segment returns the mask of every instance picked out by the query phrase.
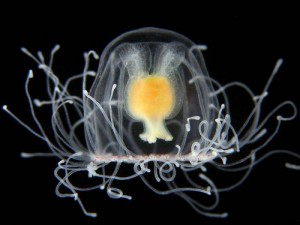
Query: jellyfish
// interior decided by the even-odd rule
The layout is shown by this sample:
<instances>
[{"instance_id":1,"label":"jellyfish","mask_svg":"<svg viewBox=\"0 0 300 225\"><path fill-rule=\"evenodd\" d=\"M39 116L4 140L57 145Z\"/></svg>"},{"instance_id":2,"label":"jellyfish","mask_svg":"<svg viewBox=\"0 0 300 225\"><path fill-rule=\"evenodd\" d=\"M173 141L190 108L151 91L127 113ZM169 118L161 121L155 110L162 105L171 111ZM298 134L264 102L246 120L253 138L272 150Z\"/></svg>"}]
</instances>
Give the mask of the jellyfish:
<instances>
[{"instance_id":1,"label":"jellyfish","mask_svg":"<svg viewBox=\"0 0 300 225\"><path fill-rule=\"evenodd\" d=\"M268 88L284 60L278 60L263 90L256 95L247 85L236 81L223 85L209 76L202 53L208 48L204 45L197 45L186 37L173 31L149 27L131 31L121 35L107 45L100 57L94 50L84 54L85 65L81 73L70 77L63 83L53 69L53 59L59 48L58 44L52 49L48 64L40 51L36 56L24 48L20 49L35 61L39 70L44 72L48 99L39 99L31 96L29 85L35 73L31 69L27 77L25 87L31 113L36 127L30 127L4 105L3 109L32 134L46 142L50 149L51 153L21 153L22 157L27 158L39 156L56 156L59 160L55 172L58 183L55 189L57 196L75 198L85 215L96 218L97 214L86 209L80 197L81 192L95 190L105 191L110 198L131 200L131 195L125 193L115 184L135 179L141 179L150 190L161 195L175 194L185 200L197 213L210 217L225 218L229 213L216 211L219 200L219 193L232 190L241 184L247 177L255 165L270 155L279 153L288 154L300 160L300 155L292 151L282 150L273 151L257 156L276 135L282 123L294 119L297 113L295 104L290 101L282 102L263 118L261 112L264 100L268 95ZM227 94L228 90L234 88L247 94L251 109L240 127L234 126L232 121L239 119L231 117L230 108L230 99ZM210 176L207 167L213 167L222 172L243 172L243 176L233 183L224 187L218 187ZM81 172L89 179L94 179L97 184L87 187L82 187L73 183L73 178ZM49 120L52 130L47 129L39 120L37 107L52 111ZM201 197L195 199L194 195L201 196L206 195L214 199L213 204L207 206L201 202ZM276 128L269 130L266 125L268 121L275 118L277 122ZM279 114L279 110L288 107L293 110L289 116ZM91 60L99 61L99 66L97 70L91 68ZM287 162L286 167L297 170L300 166ZM79 92L75 94L70 85L77 85ZM121 173L125 167L127 173Z\"/></svg>"}]
</instances>

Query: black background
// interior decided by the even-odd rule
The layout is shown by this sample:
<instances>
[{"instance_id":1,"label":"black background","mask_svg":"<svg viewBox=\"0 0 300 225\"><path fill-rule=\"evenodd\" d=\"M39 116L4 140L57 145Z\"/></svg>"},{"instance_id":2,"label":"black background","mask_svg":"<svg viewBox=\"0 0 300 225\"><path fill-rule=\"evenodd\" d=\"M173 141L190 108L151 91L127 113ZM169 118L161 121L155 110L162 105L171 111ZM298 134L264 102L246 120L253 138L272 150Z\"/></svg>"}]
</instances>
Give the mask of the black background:
<instances>
[{"instance_id":1,"label":"black background","mask_svg":"<svg viewBox=\"0 0 300 225\"><path fill-rule=\"evenodd\" d=\"M204 7L179 7L175 9L142 5L135 9L127 10L116 3L114 6L80 4L63 7L59 5L37 5L33 7L18 5L2 7L1 22L1 87L0 104L5 104L22 119L32 125L30 114L24 93L24 84L28 69L35 68L35 64L20 51L20 47L25 47L34 52L41 50L47 54L56 43L61 45L60 55L56 61L57 69L64 77L80 72L83 65L82 53L92 49L99 53L112 39L126 31L147 26L152 26L174 30L187 36L197 43L208 45L208 50L204 54L210 75L223 84L235 80L243 81L259 94L266 82L277 59L281 57L285 60L284 64L270 89L270 95L266 104L266 110L270 109L283 100L290 99L299 105L299 37L297 33L300 17L293 12L293 5L285 9L281 5L278 11L269 8L258 10L242 7L237 10L232 9L228 11L221 7L221 14L214 9L209 10ZM35 152L45 151L47 146L27 132L2 111L0 115L2 171L1 175L1 209L0 224L40 224L46 221L55 224L140 224L146 221L155 224L166 223L179 224L183 223L208 224L245 224L249 223L278 224L300 224L300 214L299 207L300 195L299 172L284 169L284 161L300 162L290 157L278 156L267 159L256 167L246 182L232 192L221 194L221 202L217 212L227 211L230 216L226 219L211 219L199 215L180 199L174 196L159 196L153 193L138 181L132 181L124 185L133 197L131 201L110 199L104 192L97 191L83 194L83 200L86 204L87 208L98 212L98 219L92 219L84 216L76 202L71 199L59 199L54 192L56 181L53 174L57 159L20 159L20 151ZM266 152L278 148L290 149L299 152L298 141L299 115L296 120L283 125L277 137L265 150ZM235 110L241 110L238 105Z\"/></svg>"}]
</instances>

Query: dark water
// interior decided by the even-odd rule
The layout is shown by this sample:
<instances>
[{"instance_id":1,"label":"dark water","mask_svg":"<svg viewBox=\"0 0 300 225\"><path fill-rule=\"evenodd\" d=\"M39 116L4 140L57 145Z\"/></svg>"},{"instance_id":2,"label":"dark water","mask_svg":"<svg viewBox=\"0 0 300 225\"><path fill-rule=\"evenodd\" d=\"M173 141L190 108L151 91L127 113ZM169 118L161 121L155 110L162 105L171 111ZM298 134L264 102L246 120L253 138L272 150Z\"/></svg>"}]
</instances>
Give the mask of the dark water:
<instances>
[{"instance_id":1,"label":"dark water","mask_svg":"<svg viewBox=\"0 0 300 225\"><path fill-rule=\"evenodd\" d=\"M58 5L55 12L45 8L37 10L29 7L17 10L16 7L8 7L11 16L4 18L1 14L2 44L0 103L9 105L10 109L31 125L30 113L24 93L24 84L28 69L34 68L35 64L18 50L23 46L34 52L41 50L47 53L57 43L61 45L61 49L56 60L58 73L62 74L62 79L70 74L80 73L83 65L82 52L92 49L100 53L108 42L125 31L146 26L155 26L174 30L187 36L197 43L208 45L208 50L204 54L209 72L212 76L223 84L235 80L242 81L259 93L266 82L276 61L280 57L284 58L284 64L272 85L266 103L266 112L283 100L290 99L299 105L298 84L299 66L299 44L297 34L299 16L288 11L285 17L281 13L269 15L252 12L246 15L242 12L234 12L222 15L210 13L204 14L203 9L194 13L167 16L166 12L156 13L152 12L142 16L136 12L120 14L109 8L109 15L103 15L104 8L98 11L94 7L86 5L79 10L63 9ZM300 199L299 172L285 169L283 165L288 160L300 164L298 161L286 156L275 156L266 160L257 166L245 183L233 191L221 195L221 202L216 211L230 213L227 219L210 219L197 214L182 200L174 196L158 196L146 188L139 179L119 184L126 192L134 197L131 201L110 199L104 192L98 191L83 193L82 199L89 210L98 212L98 219L92 219L85 217L76 202L71 199L59 199L54 192L56 181L53 174L57 159L21 159L19 155L21 151L36 152L48 151L48 147L23 129L4 112L0 112L2 170L1 177L1 224L40 224L46 221L55 224L65 223L70 224L139 224L147 222L154 224L168 223L177 224L181 219L186 224L194 223L201 224L246 224L250 222L256 224L300 224L300 212L298 207ZM266 148L265 152L278 148L290 149L299 152L297 130L299 126L299 116L295 121L284 124L276 139ZM236 95L233 100L238 105L240 101ZM231 111L238 110L244 111L238 106ZM37 96L40 91L35 89ZM91 9L95 13L88 13Z\"/></svg>"}]
</instances>

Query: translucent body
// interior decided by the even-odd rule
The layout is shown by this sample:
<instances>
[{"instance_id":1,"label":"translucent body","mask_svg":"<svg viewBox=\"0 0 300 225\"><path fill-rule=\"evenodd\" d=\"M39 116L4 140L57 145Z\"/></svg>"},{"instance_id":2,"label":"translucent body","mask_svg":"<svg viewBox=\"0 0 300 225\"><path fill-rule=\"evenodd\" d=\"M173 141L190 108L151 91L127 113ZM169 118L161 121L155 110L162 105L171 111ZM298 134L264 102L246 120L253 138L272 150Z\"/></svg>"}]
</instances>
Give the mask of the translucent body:
<instances>
[{"instance_id":1,"label":"translucent body","mask_svg":"<svg viewBox=\"0 0 300 225\"><path fill-rule=\"evenodd\" d=\"M58 48L53 49L49 64L45 63L44 57L40 52L37 58L25 49L22 50L37 62L39 67L45 72L49 100L43 101L31 98L28 88L29 81L34 77L30 70L26 83L26 90L32 115L39 128L36 132L21 121L4 106L6 111L36 136L46 141L55 156L62 158L55 171L59 183L55 191L59 197L74 197L79 203L86 215L93 216L97 215L86 211L78 196L78 192L96 189L106 190L108 195L113 198L132 198L113 185L115 180L123 181L139 177L153 191L162 195L174 193L181 197L198 212L207 216L218 217L225 217L227 213L215 213L211 212L218 205L218 192L231 190L243 182L254 165L269 154L256 159L256 153L269 143L277 132L282 122L293 119L296 115L295 105L288 101L281 103L262 120L260 114L262 103L267 94L267 90L283 60L278 61L263 91L256 96L245 84L235 82L222 86L208 75L202 54L206 47L197 45L182 35L171 31L153 28L142 28L122 35L110 43L103 51L97 73L89 68L90 55L97 59L97 54L92 51L85 55L86 64L83 73L72 77L62 84L52 70L52 59ZM226 89L236 87L249 94L253 108L241 127L233 127L231 123L232 118L229 113L229 100L226 94ZM222 171L245 171L245 175L235 183L227 187L217 188L212 180L207 176L205 164L209 164ZM51 124L54 134L53 139L44 129L36 117L35 107L49 106L52 111ZM87 172L90 178L101 178L101 182L95 186L84 188L73 185L69 178L80 172ZM294 114L285 117L277 115L277 127L267 135L265 124L283 106L291 106ZM191 192L215 196L215 203L209 206L204 205L192 198ZM82 88L82 93L76 94L70 93L68 85L77 81ZM126 177L117 175L124 165L133 169ZM297 154L287 151L278 151L273 153L285 153L300 158ZM61 185L69 189L70 193L61 193ZM37 156L49 154L31 154L23 153L24 157ZM265 137L265 142L259 146L254 144ZM230 160L232 155L241 153L241 157ZM147 176L154 176L155 182L149 182ZM297 169L297 165L287 164L288 168ZM155 185L164 183L164 190L160 189ZM88 78L93 80L92 86L88 88ZM196 179L192 178L193 173L198 175ZM177 180L178 175L184 179Z\"/></svg>"},{"instance_id":2,"label":"translucent body","mask_svg":"<svg viewBox=\"0 0 300 225\"><path fill-rule=\"evenodd\" d=\"M86 111L95 110L90 120L92 125L101 123L104 129L92 128L96 130L90 132L96 142L92 150L98 155L103 155L107 154L118 155L171 154L176 154L178 150L175 146L179 145L183 153L190 153L190 146L195 139L199 136L197 129L187 135L184 128L188 118L196 115L207 121L213 121L218 112L215 110L209 110L211 106L219 107L216 96L208 96L213 90L209 79L202 79L189 85L189 80L194 78L200 74L204 77L208 76L201 53L191 41L184 37L176 33L169 31L150 28L146 29L130 32L120 36L109 44L105 49L100 60L100 64L97 75L89 94L96 102L100 103L105 113L104 115L94 101L90 102L90 109L86 107ZM143 119L139 118L130 111L126 105L126 100L128 103L127 89L136 77L153 75L152 74L158 75L167 78L175 94L175 97L173 109L161 116L160 120L166 119L165 125L161 122L156 123L149 122L149 117ZM147 137L147 131L151 130L162 130L162 134L154 135ZM143 129L144 122L144 133L140 136L145 140L141 142L139 133L134 132ZM156 141L156 136L162 136L162 140L167 139L168 143L160 140ZM110 122L106 123L105 115L111 115ZM110 144L114 142L122 148L117 149ZM145 145L144 141L154 143L156 145ZM207 136L210 138L212 130L207 130ZM112 93L112 87L115 83L116 87ZM203 140L203 147L207 144ZM112 101L114 105L108 104ZM171 134L168 130L172 130Z\"/></svg>"}]
</instances>

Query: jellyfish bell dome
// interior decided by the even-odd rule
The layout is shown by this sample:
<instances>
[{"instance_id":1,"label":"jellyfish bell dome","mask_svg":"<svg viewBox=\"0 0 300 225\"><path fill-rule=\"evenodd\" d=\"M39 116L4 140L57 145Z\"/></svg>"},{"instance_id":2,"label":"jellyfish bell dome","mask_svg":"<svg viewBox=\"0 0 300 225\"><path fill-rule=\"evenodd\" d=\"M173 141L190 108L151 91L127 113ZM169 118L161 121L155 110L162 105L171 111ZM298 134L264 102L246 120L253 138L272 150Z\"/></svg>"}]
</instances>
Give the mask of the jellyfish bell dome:
<instances>
[{"instance_id":1,"label":"jellyfish bell dome","mask_svg":"<svg viewBox=\"0 0 300 225\"><path fill-rule=\"evenodd\" d=\"M85 109L85 114L90 116L86 124L86 131L92 139L90 145L95 153L101 155L110 154L114 155L175 154L180 147L182 154L189 154L193 141L201 139L198 129L199 121L195 123L191 119L212 122L217 115L218 99L210 94L213 90L201 51L204 47L195 44L183 35L167 30L155 28L143 28L123 34L111 42L104 50L101 57L97 75L89 92L96 102L90 100ZM215 126L211 123L211 128L205 130L207 138L211 136ZM201 140L201 147L205 147L205 141Z\"/></svg>"}]
</instances>

